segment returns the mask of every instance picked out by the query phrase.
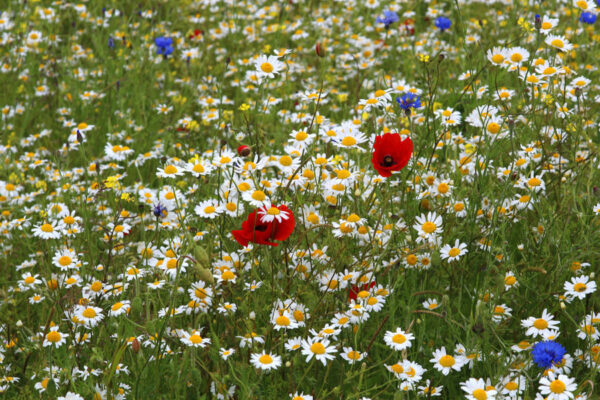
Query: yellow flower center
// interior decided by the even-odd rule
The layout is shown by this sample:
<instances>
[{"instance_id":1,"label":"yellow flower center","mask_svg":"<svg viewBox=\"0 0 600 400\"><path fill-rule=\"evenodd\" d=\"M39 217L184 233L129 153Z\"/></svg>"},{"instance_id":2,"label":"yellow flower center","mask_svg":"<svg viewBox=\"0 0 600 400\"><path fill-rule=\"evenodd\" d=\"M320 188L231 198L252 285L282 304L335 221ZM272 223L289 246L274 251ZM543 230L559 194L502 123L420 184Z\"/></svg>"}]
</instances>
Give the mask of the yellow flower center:
<instances>
[{"instance_id":1,"label":"yellow flower center","mask_svg":"<svg viewBox=\"0 0 600 400\"><path fill-rule=\"evenodd\" d=\"M437 188L438 192L442 193L443 194L447 193L449 189L449 185L447 183L443 182L439 184Z\"/></svg>"},{"instance_id":2,"label":"yellow flower center","mask_svg":"<svg viewBox=\"0 0 600 400\"><path fill-rule=\"evenodd\" d=\"M460 250L457 248L451 248L448 253L450 257L455 257L459 255L460 254Z\"/></svg>"},{"instance_id":3,"label":"yellow flower center","mask_svg":"<svg viewBox=\"0 0 600 400\"><path fill-rule=\"evenodd\" d=\"M174 174L178 172L177 168L176 167L172 165L169 165L164 168L164 173L167 174Z\"/></svg>"},{"instance_id":4,"label":"yellow flower center","mask_svg":"<svg viewBox=\"0 0 600 400\"><path fill-rule=\"evenodd\" d=\"M271 364L273 361L272 357L266 353L259 358L259 362L262 364Z\"/></svg>"},{"instance_id":5,"label":"yellow flower center","mask_svg":"<svg viewBox=\"0 0 600 400\"><path fill-rule=\"evenodd\" d=\"M422 230L428 234L430 234L436 230L437 228L435 223L428 221L422 225Z\"/></svg>"},{"instance_id":6,"label":"yellow flower center","mask_svg":"<svg viewBox=\"0 0 600 400\"><path fill-rule=\"evenodd\" d=\"M280 214L280 210L276 207L271 207L267 210L267 214L273 216L278 215Z\"/></svg>"},{"instance_id":7,"label":"yellow flower center","mask_svg":"<svg viewBox=\"0 0 600 400\"><path fill-rule=\"evenodd\" d=\"M446 368L451 367L455 364L455 358L450 355L445 355L441 357L439 361L440 365L441 365Z\"/></svg>"},{"instance_id":8,"label":"yellow flower center","mask_svg":"<svg viewBox=\"0 0 600 400\"><path fill-rule=\"evenodd\" d=\"M554 39L553 41L552 39L551 45L558 48L563 48L564 44L564 42L562 40L558 39Z\"/></svg>"},{"instance_id":9,"label":"yellow flower center","mask_svg":"<svg viewBox=\"0 0 600 400\"><path fill-rule=\"evenodd\" d=\"M397 333L399 334L395 334L392 338L392 341L397 344L401 344L405 342L406 341L406 337L404 335Z\"/></svg>"},{"instance_id":10,"label":"yellow flower center","mask_svg":"<svg viewBox=\"0 0 600 400\"><path fill-rule=\"evenodd\" d=\"M28 284L29 285L34 283L35 279L34 277L30 276L29 276L24 279L25 284Z\"/></svg>"},{"instance_id":11,"label":"yellow flower center","mask_svg":"<svg viewBox=\"0 0 600 400\"><path fill-rule=\"evenodd\" d=\"M311 351L316 354L320 355L325 353L325 348L323 344L319 342L315 342L317 343L312 344L310 348Z\"/></svg>"},{"instance_id":12,"label":"yellow flower center","mask_svg":"<svg viewBox=\"0 0 600 400\"><path fill-rule=\"evenodd\" d=\"M262 63L260 67L263 72L267 73L271 73L273 70L274 69L272 64L265 62L266 63Z\"/></svg>"},{"instance_id":13,"label":"yellow flower center","mask_svg":"<svg viewBox=\"0 0 600 400\"><path fill-rule=\"evenodd\" d=\"M86 308L82 313L82 316L89 319L96 317L97 315L96 311L93 308L89 307L90 308Z\"/></svg>"},{"instance_id":14,"label":"yellow flower center","mask_svg":"<svg viewBox=\"0 0 600 400\"><path fill-rule=\"evenodd\" d=\"M61 335L59 332L55 331L52 331L47 334L46 338L49 342L56 343L60 341L61 339Z\"/></svg>"},{"instance_id":15,"label":"yellow flower center","mask_svg":"<svg viewBox=\"0 0 600 400\"><path fill-rule=\"evenodd\" d=\"M353 213L347 219L347 221L351 223L355 223L359 221L360 221L360 217L357 215Z\"/></svg>"},{"instance_id":16,"label":"yellow flower center","mask_svg":"<svg viewBox=\"0 0 600 400\"><path fill-rule=\"evenodd\" d=\"M223 280L232 280L235 278L235 274L230 270L226 270L228 271L223 272L221 276Z\"/></svg>"},{"instance_id":17,"label":"yellow flower center","mask_svg":"<svg viewBox=\"0 0 600 400\"><path fill-rule=\"evenodd\" d=\"M516 382L512 381L511 381L507 383L506 382L505 388L510 391L514 391L517 390L518 386Z\"/></svg>"},{"instance_id":18,"label":"yellow flower center","mask_svg":"<svg viewBox=\"0 0 600 400\"><path fill-rule=\"evenodd\" d=\"M355 145L357 142L355 138L350 136L346 136L341 142L341 143L343 146L347 146L349 147Z\"/></svg>"},{"instance_id":19,"label":"yellow flower center","mask_svg":"<svg viewBox=\"0 0 600 400\"><path fill-rule=\"evenodd\" d=\"M386 94L386 92L385 91L380 89L375 92L375 97L380 97Z\"/></svg>"},{"instance_id":20,"label":"yellow flower center","mask_svg":"<svg viewBox=\"0 0 600 400\"><path fill-rule=\"evenodd\" d=\"M359 352L355 351L351 351L347 353L347 357L352 360L356 360L360 359L361 355Z\"/></svg>"},{"instance_id":21,"label":"yellow flower center","mask_svg":"<svg viewBox=\"0 0 600 400\"><path fill-rule=\"evenodd\" d=\"M534 327L539 330L543 330L548 328L548 322L545 320L541 318L540 319L536 319L533 324Z\"/></svg>"},{"instance_id":22,"label":"yellow flower center","mask_svg":"<svg viewBox=\"0 0 600 400\"><path fill-rule=\"evenodd\" d=\"M197 334L194 334L190 336L189 339L193 344L197 344L202 343L203 340L202 337Z\"/></svg>"},{"instance_id":23,"label":"yellow flower center","mask_svg":"<svg viewBox=\"0 0 600 400\"><path fill-rule=\"evenodd\" d=\"M535 177L528 180L528 185L534 187L540 186L541 184L541 180L538 178Z\"/></svg>"},{"instance_id":24,"label":"yellow flower center","mask_svg":"<svg viewBox=\"0 0 600 400\"><path fill-rule=\"evenodd\" d=\"M44 232L49 233L54 231L54 230L51 224L45 223L39 228Z\"/></svg>"},{"instance_id":25,"label":"yellow flower center","mask_svg":"<svg viewBox=\"0 0 600 400\"><path fill-rule=\"evenodd\" d=\"M102 283L100 281L96 281L91 284L93 285L90 285L90 289L95 292L99 292L102 288Z\"/></svg>"},{"instance_id":26,"label":"yellow flower center","mask_svg":"<svg viewBox=\"0 0 600 400\"><path fill-rule=\"evenodd\" d=\"M497 134L500 130L500 126L499 124L495 122L491 122L487 127L488 132L492 133L493 134Z\"/></svg>"},{"instance_id":27,"label":"yellow flower center","mask_svg":"<svg viewBox=\"0 0 600 400\"><path fill-rule=\"evenodd\" d=\"M587 288L587 286L583 283L578 283L574 285L574 290L577 292L582 292L586 290Z\"/></svg>"},{"instance_id":28,"label":"yellow flower center","mask_svg":"<svg viewBox=\"0 0 600 400\"><path fill-rule=\"evenodd\" d=\"M475 399L480 400L486 400L487 398L487 394L485 390L481 389L477 389L472 392L472 395Z\"/></svg>"},{"instance_id":29,"label":"yellow flower center","mask_svg":"<svg viewBox=\"0 0 600 400\"><path fill-rule=\"evenodd\" d=\"M119 302L116 303L110 308L114 311L116 311L120 309L123 305L123 303Z\"/></svg>"},{"instance_id":30,"label":"yellow flower center","mask_svg":"<svg viewBox=\"0 0 600 400\"><path fill-rule=\"evenodd\" d=\"M251 197L255 200L258 201L264 201L266 197L265 193L263 191L257 190L258 191L254 191Z\"/></svg>"},{"instance_id":31,"label":"yellow flower center","mask_svg":"<svg viewBox=\"0 0 600 400\"><path fill-rule=\"evenodd\" d=\"M277 317L276 321L275 321L277 325L284 326L289 326L290 322L290 319L284 315L279 315L281 316Z\"/></svg>"},{"instance_id":32,"label":"yellow flower center","mask_svg":"<svg viewBox=\"0 0 600 400\"><path fill-rule=\"evenodd\" d=\"M545 30L547 30L552 28L552 24L549 22L546 21L542 23L541 28Z\"/></svg>"},{"instance_id":33,"label":"yellow flower center","mask_svg":"<svg viewBox=\"0 0 600 400\"><path fill-rule=\"evenodd\" d=\"M284 166L288 166L292 165L292 159L290 156L286 155L285 155L280 158L280 164Z\"/></svg>"},{"instance_id":34,"label":"yellow flower center","mask_svg":"<svg viewBox=\"0 0 600 400\"><path fill-rule=\"evenodd\" d=\"M552 392L555 393L559 394L564 392L566 390L566 386L561 380L557 379L550 383L549 387Z\"/></svg>"},{"instance_id":35,"label":"yellow flower center","mask_svg":"<svg viewBox=\"0 0 600 400\"><path fill-rule=\"evenodd\" d=\"M494 54L491 59L493 63L499 64L503 62L504 60L504 56L501 54Z\"/></svg>"},{"instance_id":36,"label":"yellow flower center","mask_svg":"<svg viewBox=\"0 0 600 400\"><path fill-rule=\"evenodd\" d=\"M583 0L580 0L576 2L576 5L580 8L584 10L586 10L588 7L587 1Z\"/></svg>"},{"instance_id":37,"label":"yellow flower center","mask_svg":"<svg viewBox=\"0 0 600 400\"><path fill-rule=\"evenodd\" d=\"M71 264L72 260L69 256L61 256L58 261L58 263L62 266L67 266Z\"/></svg>"},{"instance_id":38,"label":"yellow flower center","mask_svg":"<svg viewBox=\"0 0 600 400\"><path fill-rule=\"evenodd\" d=\"M518 62L522 61L523 57L522 55L518 53L513 53L515 54L512 54L510 59L514 62Z\"/></svg>"},{"instance_id":39,"label":"yellow flower center","mask_svg":"<svg viewBox=\"0 0 600 400\"><path fill-rule=\"evenodd\" d=\"M205 206L204 212L208 214L211 214L215 212L215 207L211 206L207 206L206 208Z\"/></svg>"}]
</instances>

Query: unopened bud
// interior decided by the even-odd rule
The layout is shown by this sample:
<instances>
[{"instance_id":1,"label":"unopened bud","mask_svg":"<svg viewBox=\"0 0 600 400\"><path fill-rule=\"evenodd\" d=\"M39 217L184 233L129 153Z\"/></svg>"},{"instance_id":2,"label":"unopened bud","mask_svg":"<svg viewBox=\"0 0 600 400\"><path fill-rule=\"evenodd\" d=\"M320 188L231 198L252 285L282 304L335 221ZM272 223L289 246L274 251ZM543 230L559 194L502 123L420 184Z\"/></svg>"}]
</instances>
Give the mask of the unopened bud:
<instances>
[{"instance_id":1,"label":"unopened bud","mask_svg":"<svg viewBox=\"0 0 600 400\"><path fill-rule=\"evenodd\" d=\"M131 347L134 352L135 353L137 354L139 352L140 348L140 343L136 337L131 343Z\"/></svg>"},{"instance_id":2,"label":"unopened bud","mask_svg":"<svg viewBox=\"0 0 600 400\"><path fill-rule=\"evenodd\" d=\"M249 146L245 145L240 145L237 150L238 154L242 157L246 157L250 155L251 153L251 149Z\"/></svg>"},{"instance_id":3,"label":"unopened bud","mask_svg":"<svg viewBox=\"0 0 600 400\"><path fill-rule=\"evenodd\" d=\"M255 320L256 316L255 312L253 311L252 310L249 314L249 318L252 320Z\"/></svg>"},{"instance_id":4,"label":"unopened bud","mask_svg":"<svg viewBox=\"0 0 600 400\"><path fill-rule=\"evenodd\" d=\"M317 56L322 58L324 57L326 53L326 52L322 42L317 42L315 47L315 51L317 55Z\"/></svg>"},{"instance_id":5,"label":"unopened bud","mask_svg":"<svg viewBox=\"0 0 600 400\"><path fill-rule=\"evenodd\" d=\"M291 362L290 361L286 361L285 365L288 369L291 365Z\"/></svg>"},{"instance_id":6,"label":"unopened bud","mask_svg":"<svg viewBox=\"0 0 600 400\"><path fill-rule=\"evenodd\" d=\"M23 326L23 322L20 320L19 319L16 323L16 326L19 328Z\"/></svg>"},{"instance_id":7,"label":"unopened bud","mask_svg":"<svg viewBox=\"0 0 600 400\"><path fill-rule=\"evenodd\" d=\"M560 303L561 310L562 308L563 310L566 309L566 306L564 302L562 300Z\"/></svg>"},{"instance_id":8,"label":"unopened bud","mask_svg":"<svg viewBox=\"0 0 600 400\"><path fill-rule=\"evenodd\" d=\"M540 30L542 25L542 23L541 18L539 14L536 14L534 23L536 30Z\"/></svg>"}]
</instances>

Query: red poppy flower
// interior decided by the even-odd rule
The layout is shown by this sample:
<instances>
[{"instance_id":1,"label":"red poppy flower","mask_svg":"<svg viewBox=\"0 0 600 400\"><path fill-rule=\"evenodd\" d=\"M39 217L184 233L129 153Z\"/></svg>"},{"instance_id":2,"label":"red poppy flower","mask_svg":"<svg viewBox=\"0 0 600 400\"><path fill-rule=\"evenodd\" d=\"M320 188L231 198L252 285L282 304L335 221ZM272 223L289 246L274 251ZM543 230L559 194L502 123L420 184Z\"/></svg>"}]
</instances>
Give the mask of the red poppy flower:
<instances>
[{"instance_id":1,"label":"red poppy flower","mask_svg":"<svg viewBox=\"0 0 600 400\"><path fill-rule=\"evenodd\" d=\"M281 205L277 207L272 207L256 210L249 214L247 220L242 223L242 229L232 231L233 236L238 243L245 247L251 242L259 244L274 246L279 245L273 240L283 241L287 239L293 231L295 226L294 216L291 210L285 205Z\"/></svg>"},{"instance_id":2,"label":"red poppy flower","mask_svg":"<svg viewBox=\"0 0 600 400\"><path fill-rule=\"evenodd\" d=\"M349 297L348 301L356 300L357 296L360 291L367 291L374 287L376 283L376 282L373 281L368 284L364 284L360 289L358 286L354 286L350 289L349 293Z\"/></svg>"},{"instance_id":3,"label":"red poppy flower","mask_svg":"<svg viewBox=\"0 0 600 400\"><path fill-rule=\"evenodd\" d=\"M413 150L413 144L409 136L403 141L398 133L388 133L376 136L373 150L372 163L374 167L381 176L386 177L390 177L393 171L399 171L407 165Z\"/></svg>"}]
</instances>

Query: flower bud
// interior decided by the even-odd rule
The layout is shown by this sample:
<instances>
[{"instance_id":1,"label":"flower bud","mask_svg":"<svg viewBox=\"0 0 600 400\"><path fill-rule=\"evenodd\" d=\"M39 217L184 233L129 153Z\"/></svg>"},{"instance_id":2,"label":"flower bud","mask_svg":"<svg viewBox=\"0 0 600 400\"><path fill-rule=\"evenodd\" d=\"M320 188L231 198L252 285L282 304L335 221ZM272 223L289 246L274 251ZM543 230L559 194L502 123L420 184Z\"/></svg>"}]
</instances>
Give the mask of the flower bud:
<instances>
[{"instance_id":1,"label":"flower bud","mask_svg":"<svg viewBox=\"0 0 600 400\"><path fill-rule=\"evenodd\" d=\"M137 354L139 352L140 348L140 343L136 337L131 343L132 350Z\"/></svg>"},{"instance_id":2,"label":"flower bud","mask_svg":"<svg viewBox=\"0 0 600 400\"><path fill-rule=\"evenodd\" d=\"M254 320L255 320L256 316L255 312L253 311L252 310L249 314L249 319Z\"/></svg>"},{"instance_id":3,"label":"flower bud","mask_svg":"<svg viewBox=\"0 0 600 400\"><path fill-rule=\"evenodd\" d=\"M251 149L249 146L245 145L240 145L237 150L238 154L242 157L246 157L250 155L251 153Z\"/></svg>"},{"instance_id":4,"label":"flower bud","mask_svg":"<svg viewBox=\"0 0 600 400\"><path fill-rule=\"evenodd\" d=\"M322 58L325 57L326 53L323 43L319 42L317 42L315 47L315 51L317 55L317 56Z\"/></svg>"}]
</instances>

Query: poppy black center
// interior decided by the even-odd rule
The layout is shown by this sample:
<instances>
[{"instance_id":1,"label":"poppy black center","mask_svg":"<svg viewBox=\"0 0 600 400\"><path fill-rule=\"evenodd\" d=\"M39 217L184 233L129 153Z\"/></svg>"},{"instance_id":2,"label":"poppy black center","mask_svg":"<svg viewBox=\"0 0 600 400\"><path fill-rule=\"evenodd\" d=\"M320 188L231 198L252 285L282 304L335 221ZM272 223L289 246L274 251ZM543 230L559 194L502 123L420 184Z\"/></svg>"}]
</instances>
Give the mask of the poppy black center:
<instances>
[{"instance_id":1,"label":"poppy black center","mask_svg":"<svg viewBox=\"0 0 600 400\"><path fill-rule=\"evenodd\" d=\"M380 164L385 167L389 167L395 164L395 163L392 156L391 155L387 155L383 158L383 162Z\"/></svg>"},{"instance_id":2,"label":"poppy black center","mask_svg":"<svg viewBox=\"0 0 600 400\"><path fill-rule=\"evenodd\" d=\"M256 225L255 228L256 231L265 232L267 229L268 225Z\"/></svg>"}]
</instances>

